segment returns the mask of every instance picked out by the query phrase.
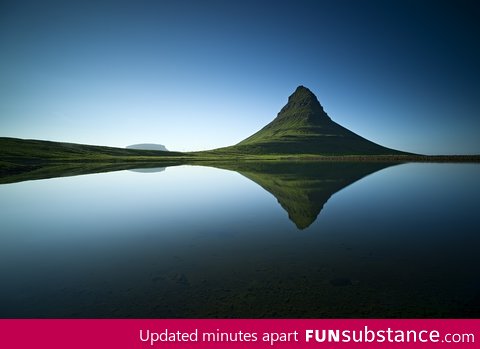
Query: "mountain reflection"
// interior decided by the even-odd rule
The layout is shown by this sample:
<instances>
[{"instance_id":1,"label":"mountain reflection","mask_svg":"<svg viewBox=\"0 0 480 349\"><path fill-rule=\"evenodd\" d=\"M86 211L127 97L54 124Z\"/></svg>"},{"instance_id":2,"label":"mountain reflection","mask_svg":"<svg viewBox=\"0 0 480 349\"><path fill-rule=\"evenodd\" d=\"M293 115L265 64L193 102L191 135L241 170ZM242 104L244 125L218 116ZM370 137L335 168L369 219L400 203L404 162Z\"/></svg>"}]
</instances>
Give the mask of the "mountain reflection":
<instances>
[{"instance_id":1,"label":"mountain reflection","mask_svg":"<svg viewBox=\"0 0 480 349\"><path fill-rule=\"evenodd\" d=\"M267 162L257 163L244 162L242 163L215 165L215 167L236 171L259 185L274 196L282 207L287 211L290 220L295 223L298 229L304 229L310 226L316 219L325 204L332 195L349 185L370 174L393 165L389 163L349 162Z\"/></svg>"}]
</instances>

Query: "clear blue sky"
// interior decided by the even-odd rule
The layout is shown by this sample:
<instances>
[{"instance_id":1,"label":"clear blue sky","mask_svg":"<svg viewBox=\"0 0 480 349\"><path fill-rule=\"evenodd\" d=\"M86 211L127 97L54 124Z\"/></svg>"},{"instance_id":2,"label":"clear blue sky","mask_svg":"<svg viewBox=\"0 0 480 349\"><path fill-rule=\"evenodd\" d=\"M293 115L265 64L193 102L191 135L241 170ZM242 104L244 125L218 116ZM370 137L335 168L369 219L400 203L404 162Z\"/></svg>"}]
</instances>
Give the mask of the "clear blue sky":
<instances>
[{"instance_id":1,"label":"clear blue sky","mask_svg":"<svg viewBox=\"0 0 480 349\"><path fill-rule=\"evenodd\" d=\"M315 93L332 119L362 136L392 148L428 154L480 153L480 43L480 13L474 1L365 1L100 1L4 1L0 1L0 136L5 136L118 146L147 142L164 144L171 150L199 150L234 144L253 133L273 119L298 85L305 85Z\"/></svg>"}]
</instances>

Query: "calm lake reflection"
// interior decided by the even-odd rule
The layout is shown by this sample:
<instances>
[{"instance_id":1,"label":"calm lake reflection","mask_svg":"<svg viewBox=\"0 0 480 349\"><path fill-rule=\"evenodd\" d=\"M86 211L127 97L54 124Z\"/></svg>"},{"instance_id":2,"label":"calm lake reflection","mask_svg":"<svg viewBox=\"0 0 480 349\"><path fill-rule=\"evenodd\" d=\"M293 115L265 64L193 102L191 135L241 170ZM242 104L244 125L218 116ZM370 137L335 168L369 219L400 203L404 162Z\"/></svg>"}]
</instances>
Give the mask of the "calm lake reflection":
<instances>
[{"instance_id":1,"label":"calm lake reflection","mask_svg":"<svg viewBox=\"0 0 480 349\"><path fill-rule=\"evenodd\" d=\"M178 166L136 171L128 170L0 185L0 317L271 317L480 317L480 234L480 164L415 164L393 165L378 163L299 163L263 165L244 163L215 168L195 166Z\"/></svg>"}]
</instances>

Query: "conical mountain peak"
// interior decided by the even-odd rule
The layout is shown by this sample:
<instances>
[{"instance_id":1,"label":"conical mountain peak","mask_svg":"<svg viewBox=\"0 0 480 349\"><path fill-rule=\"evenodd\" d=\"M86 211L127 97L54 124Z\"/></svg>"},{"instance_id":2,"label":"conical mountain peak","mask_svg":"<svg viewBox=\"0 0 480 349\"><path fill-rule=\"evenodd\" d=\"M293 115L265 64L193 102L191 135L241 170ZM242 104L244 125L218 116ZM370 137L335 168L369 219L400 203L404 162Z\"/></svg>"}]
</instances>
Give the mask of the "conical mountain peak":
<instances>
[{"instance_id":1,"label":"conical mountain peak","mask_svg":"<svg viewBox=\"0 0 480 349\"><path fill-rule=\"evenodd\" d=\"M310 89L302 85L301 85L296 88L296 89L293 94L289 96L289 102L299 101L304 100L309 100L318 102L317 98Z\"/></svg>"},{"instance_id":2,"label":"conical mountain peak","mask_svg":"<svg viewBox=\"0 0 480 349\"><path fill-rule=\"evenodd\" d=\"M326 113L315 95L307 88L299 85L292 95L288 98L288 102L280 111L274 120L257 132L234 146L236 152L247 154L303 154L326 155L375 155L402 154L402 152L387 148L372 142L356 134L333 121Z\"/></svg>"},{"instance_id":3,"label":"conical mountain peak","mask_svg":"<svg viewBox=\"0 0 480 349\"><path fill-rule=\"evenodd\" d=\"M288 119L296 120L296 121L304 123L312 123L314 124L323 120L330 120L317 98L309 89L301 85L300 85L290 97L289 96L288 102L277 115L277 120Z\"/></svg>"}]
</instances>

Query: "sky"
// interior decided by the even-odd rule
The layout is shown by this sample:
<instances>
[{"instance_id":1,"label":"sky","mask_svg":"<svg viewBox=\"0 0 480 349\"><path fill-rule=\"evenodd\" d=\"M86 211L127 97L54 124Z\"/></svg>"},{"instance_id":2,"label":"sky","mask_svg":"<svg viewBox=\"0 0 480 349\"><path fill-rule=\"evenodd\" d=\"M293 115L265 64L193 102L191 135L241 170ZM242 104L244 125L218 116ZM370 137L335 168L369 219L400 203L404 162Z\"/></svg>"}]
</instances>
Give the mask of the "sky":
<instances>
[{"instance_id":1,"label":"sky","mask_svg":"<svg viewBox=\"0 0 480 349\"><path fill-rule=\"evenodd\" d=\"M158 143L179 151L210 149L235 144L258 130L274 118L299 84L310 88L333 120L365 138L395 149L425 154L480 154L480 20L480 10L474 1L265 1L151 1L143 0L89 1L12 1L0 0L0 136L37 139L123 147L138 143Z\"/></svg>"}]
</instances>

